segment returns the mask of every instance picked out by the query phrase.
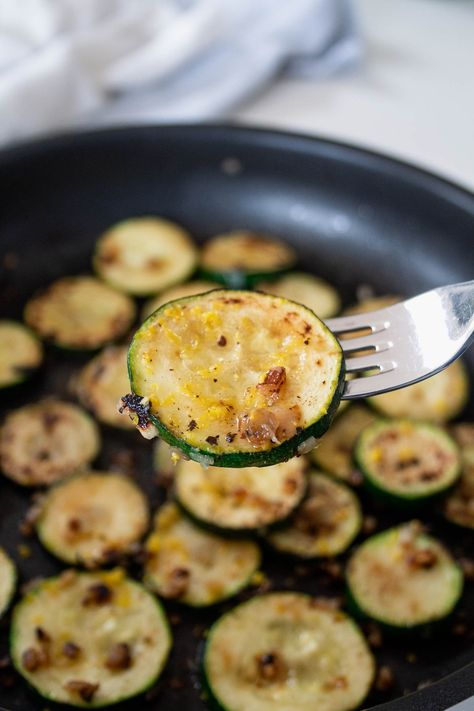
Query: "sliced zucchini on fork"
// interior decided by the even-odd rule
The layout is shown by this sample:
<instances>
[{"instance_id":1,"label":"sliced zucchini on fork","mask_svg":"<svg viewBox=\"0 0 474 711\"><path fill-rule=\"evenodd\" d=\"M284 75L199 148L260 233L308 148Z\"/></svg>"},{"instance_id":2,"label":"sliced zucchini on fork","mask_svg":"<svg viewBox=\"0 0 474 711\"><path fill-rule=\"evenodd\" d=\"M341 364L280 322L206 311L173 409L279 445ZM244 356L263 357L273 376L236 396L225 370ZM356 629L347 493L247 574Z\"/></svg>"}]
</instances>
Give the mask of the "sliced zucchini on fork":
<instances>
[{"instance_id":1,"label":"sliced zucchini on fork","mask_svg":"<svg viewBox=\"0 0 474 711\"><path fill-rule=\"evenodd\" d=\"M207 241L203 247L201 255L200 272L203 277L223 284L230 288L250 288L260 281L277 277L294 267L297 258L294 249L287 244L278 239L247 230L236 230L231 232L218 235Z\"/></svg>"},{"instance_id":2,"label":"sliced zucchini on fork","mask_svg":"<svg viewBox=\"0 0 474 711\"><path fill-rule=\"evenodd\" d=\"M211 628L207 636L203 662L203 672L207 688L220 709L227 711L280 711L351 711L359 707L368 693L373 681L375 669L374 659L362 634L353 620L341 611L332 609L322 601L301 593L291 592L276 592L255 597L239 605L218 619Z\"/></svg>"},{"instance_id":3,"label":"sliced zucchini on fork","mask_svg":"<svg viewBox=\"0 0 474 711\"><path fill-rule=\"evenodd\" d=\"M7 477L24 486L42 486L51 484L85 467L97 456L100 446L100 436L98 428L93 419L81 408L73 404L56 400L47 400L19 408L8 415L0 431L0 467Z\"/></svg>"},{"instance_id":4,"label":"sliced zucchini on fork","mask_svg":"<svg viewBox=\"0 0 474 711\"><path fill-rule=\"evenodd\" d=\"M419 522L414 521L376 534L363 542L351 557L346 570L346 578L351 607L360 615L374 619L389 629L434 630L434 623L446 618L454 609L461 596L463 587L463 573L446 548L438 541L425 533Z\"/></svg>"},{"instance_id":5,"label":"sliced zucchini on fork","mask_svg":"<svg viewBox=\"0 0 474 711\"><path fill-rule=\"evenodd\" d=\"M143 321L160 307L169 302L182 298L210 291L222 287L217 283L201 280L194 280L170 288L147 300L144 305L141 314Z\"/></svg>"},{"instance_id":6,"label":"sliced zucchini on fork","mask_svg":"<svg viewBox=\"0 0 474 711\"><path fill-rule=\"evenodd\" d=\"M138 427L147 431L150 421L165 441L182 450L185 455L204 464L229 467L268 466L308 451L327 429L338 407L344 384L344 366L341 349L335 337L311 311L300 305L281 298L254 292L217 290L172 302L155 311L136 332L129 350L129 370L133 396L123 399L129 410L133 410L135 398L137 409L148 417Z\"/></svg>"},{"instance_id":7,"label":"sliced zucchini on fork","mask_svg":"<svg viewBox=\"0 0 474 711\"><path fill-rule=\"evenodd\" d=\"M289 524L267 534L266 540L278 551L304 558L337 556L347 549L359 532L362 524L362 515L358 498L347 486L320 472L314 470L309 473L309 489L307 495L292 517Z\"/></svg>"},{"instance_id":8,"label":"sliced zucchini on fork","mask_svg":"<svg viewBox=\"0 0 474 711\"><path fill-rule=\"evenodd\" d=\"M0 324L0 390L23 382L40 366L43 359L43 349L41 343L32 331L21 323L11 320L1 319Z\"/></svg>"},{"instance_id":9,"label":"sliced zucchini on fork","mask_svg":"<svg viewBox=\"0 0 474 711\"><path fill-rule=\"evenodd\" d=\"M148 556L145 566L145 585L163 597L177 600L182 603L195 607L212 605L235 594L247 585L259 566L261 557L259 547L255 542L247 540L231 540L202 530L182 513L175 503L169 502L160 508L156 515L154 528L145 545Z\"/></svg>"},{"instance_id":10,"label":"sliced zucchini on fork","mask_svg":"<svg viewBox=\"0 0 474 711\"><path fill-rule=\"evenodd\" d=\"M166 289L175 284L186 280L195 269L197 262L197 249L187 231L180 226L166 219L150 216L144 216L124 220L110 227L97 241L93 263L96 271L102 279L119 290L137 296L145 296Z\"/></svg>"},{"instance_id":11,"label":"sliced zucchini on fork","mask_svg":"<svg viewBox=\"0 0 474 711\"><path fill-rule=\"evenodd\" d=\"M241 534L258 530L284 520L288 518L304 497L307 487L306 471L307 463L304 457L299 457L261 469L256 467L238 468L222 468L210 467L205 469L199 464L191 460L180 460L176 466L174 480L174 493L181 508L191 517L200 524L218 532Z\"/></svg>"},{"instance_id":12,"label":"sliced zucchini on fork","mask_svg":"<svg viewBox=\"0 0 474 711\"><path fill-rule=\"evenodd\" d=\"M455 442L446 432L436 425L414 421L397 419L395 420L381 420L370 425L361 432L355 445L354 458L359 470L363 473L365 486L376 496L389 504L413 508L426 505L448 492L461 474L461 462L458 448Z\"/></svg>"},{"instance_id":13,"label":"sliced zucchini on fork","mask_svg":"<svg viewBox=\"0 0 474 711\"><path fill-rule=\"evenodd\" d=\"M72 350L95 350L122 337L129 329L136 315L135 304L130 298L91 276L68 276L59 279L34 296L27 302L24 313L25 322L43 339L61 348Z\"/></svg>"},{"instance_id":14,"label":"sliced zucchini on fork","mask_svg":"<svg viewBox=\"0 0 474 711\"><path fill-rule=\"evenodd\" d=\"M38 693L49 701L78 707L97 708L112 705L142 693L156 682L166 662L171 646L171 635L165 615L158 600L141 585L125 576L122 570L116 569L108 572L85 573L69 570L57 577L43 580L20 601L14 609L10 635L10 653L15 668Z\"/></svg>"},{"instance_id":15,"label":"sliced zucchini on fork","mask_svg":"<svg viewBox=\"0 0 474 711\"><path fill-rule=\"evenodd\" d=\"M131 547L141 539L148 527L149 521L149 514L147 502L143 493L131 479L121 474L98 472L87 472L71 478L52 487L45 496L36 526L39 539L46 549L65 562L90 568L94 568L113 561L129 553Z\"/></svg>"}]
</instances>

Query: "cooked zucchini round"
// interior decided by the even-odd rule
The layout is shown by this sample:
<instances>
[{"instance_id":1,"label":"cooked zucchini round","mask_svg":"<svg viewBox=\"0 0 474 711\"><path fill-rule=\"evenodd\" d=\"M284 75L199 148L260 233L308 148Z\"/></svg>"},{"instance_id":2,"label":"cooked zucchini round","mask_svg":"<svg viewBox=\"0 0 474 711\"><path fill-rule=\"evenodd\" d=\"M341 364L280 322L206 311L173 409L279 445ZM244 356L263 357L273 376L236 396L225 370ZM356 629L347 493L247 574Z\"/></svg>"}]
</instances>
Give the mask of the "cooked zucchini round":
<instances>
[{"instance_id":1,"label":"cooked zucchini round","mask_svg":"<svg viewBox=\"0 0 474 711\"><path fill-rule=\"evenodd\" d=\"M256 467L238 468L204 468L196 462L180 460L175 469L175 495L178 502L187 514L203 525L229 533L252 531L285 520L295 509L301 501L307 489L306 462L303 456L262 469Z\"/></svg>"},{"instance_id":2,"label":"cooked zucchini round","mask_svg":"<svg viewBox=\"0 0 474 711\"><path fill-rule=\"evenodd\" d=\"M407 420L383 420L374 423L365 428L359 436L354 449L354 456L357 466L364 476L364 483L368 489L387 503L396 504L424 505L448 491L459 477L461 469L461 464L457 445L451 437L436 425Z\"/></svg>"},{"instance_id":3,"label":"cooked zucchini round","mask_svg":"<svg viewBox=\"0 0 474 711\"><path fill-rule=\"evenodd\" d=\"M215 622L208 634L204 653L203 670L209 691L224 711L279 711L283 709L299 711L350 711L358 707L366 696L373 682L375 667L374 659L362 634L352 619L339 610L330 609L317 600L301 593L284 592L262 595L240 604Z\"/></svg>"},{"instance_id":4,"label":"cooked zucchini round","mask_svg":"<svg viewBox=\"0 0 474 711\"><path fill-rule=\"evenodd\" d=\"M446 519L452 523L465 528L474 529L474 423L461 423L452 427L451 431L459 446L461 451L462 472L454 490L445 500L443 504L443 512Z\"/></svg>"},{"instance_id":5,"label":"cooked zucchini round","mask_svg":"<svg viewBox=\"0 0 474 711\"><path fill-rule=\"evenodd\" d=\"M371 405L384 416L391 417L403 417L420 420L431 420L437 422L445 422L454 418L462 411L466 404L469 396L469 381L467 371L462 361L458 359L444 370L434 376L410 386L368 398Z\"/></svg>"},{"instance_id":6,"label":"cooked zucchini round","mask_svg":"<svg viewBox=\"0 0 474 711\"><path fill-rule=\"evenodd\" d=\"M353 459L353 447L361 431L375 420L374 415L362 405L354 404L336 418L329 430L323 437L317 447L310 452L309 457L316 466L343 480L349 481L354 468Z\"/></svg>"},{"instance_id":7,"label":"cooked zucchini round","mask_svg":"<svg viewBox=\"0 0 474 711\"><path fill-rule=\"evenodd\" d=\"M97 456L100 446L100 437L97 425L88 414L79 407L70 403L51 400L45 401L19 408L8 415L0 431L0 466L4 474L18 483L27 486L37 486L48 485L84 468Z\"/></svg>"},{"instance_id":8,"label":"cooked zucchini round","mask_svg":"<svg viewBox=\"0 0 474 711\"><path fill-rule=\"evenodd\" d=\"M107 425L124 429L134 429L135 425L128 417L124 417L118 410L120 399L129 386L127 363L127 346L108 346L83 367L77 379L76 386L76 393L79 400L84 407L91 411L98 420Z\"/></svg>"},{"instance_id":9,"label":"cooked zucchini round","mask_svg":"<svg viewBox=\"0 0 474 711\"><path fill-rule=\"evenodd\" d=\"M310 309L322 319L332 317L340 311L341 303L339 295L335 288L324 280L309 273L293 272L282 277L278 280L273 282L263 282L256 285L257 289L273 295L282 297L301 304Z\"/></svg>"},{"instance_id":10,"label":"cooked zucchini round","mask_svg":"<svg viewBox=\"0 0 474 711\"><path fill-rule=\"evenodd\" d=\"M197 265L197 249L186 230L173 222L157 217L138 217L122 221L109 228L97 241L93 264L100 277L117 289L138 296L143 296L158 292L187 279Z\"/></svg>"},{"instance_id":11,"label":"cooked zucchini round","mask_svg":"<svg viewBox=\"0 0 474 711\"><path fill-rule=\"evenodd\" d=\"M217 288L222 288L219 284L208 281L200 280L195 280L172 287L150 299L144 304L142 312L142 319L144 320L160 307L166 303L182 298L210 291Z\"/></svg>"},{"instance_id":12,"label":"cooked zucchini round","mask_svg":"<svg viewBox=\"0 0 474 711\"><path fill-rule=\"evenodd\" d=\"M384 295L380 296L376 296L367 298L343 310L343 315L352 315L370 312L382 309L393 305L400 302L403 298L401 296L391 295Z\"/></svg>"},{"instance_id":13,"label":"cooked zucchini round","mask_svg":"<svg viewBox=\"0 0 474 711\"><path fill-rule=\"evenodd\" d=\"M42 345L32 331L21 323L9 320L0 320L0 389L16 385L26 380L34 370L40 366L43 358L43 352Z\"/></svg>"},{"instance_id":14,"label":"cooked zucchini round","mask_svg":"<svg viewBox=\"0 0 474 711\"><path fill-rule=\"evenodd\" d=\"M141 539L148 527L149 519L148 507L144 494L132 480L120 474L97 472L88 472L73 477L55 486L49 490L42 504L41 514L36 524L38 536L46 549L65 562L82 565L89 568L97 567L127 553L132 545Z\"/></svg>"},{"instance_id":15,"label":"cooked zucchini round","mask_svg":"<svg viewBox=\"0 0 474 711\"><path fill-rule=\"evenodd\" d=\"M24 315L26 323L38 333L40 337L62 348L74 350L94 350L123 336L131 326L136 314L135 304L130 298L93 277L87 276L69 276L57 280L40 293L30 299L26 305Z\"/></svg>"},{"instance_id":16,"label":"cooked zucchini round","mask_svg":"<svg viewBox=\"0 0 474 711\"><path fill-rule=\"evenodd\" d=\"M261 557L259 547L255 542L247 540L230 540L202 530L182 514L176 504L170 502L164 505L157 513L153 531L145 543L148 557L145 567L145 582L153 591L166 598L175 599L182 603L196 607L212 605L235 594L247 585L259 566Z\"/></svg>"},{"instance_id":17,"label":"cooked zucchini round","mask_svg":"<svg viewBox=\"0 0 474 711\"><path fill-rule=\"evenodd\" d=\"M309 489L307 495L292 518L289 525L268 534L267 539L277 550L304 558L337 556L347 549L360 530L362 522L361 508L357 497L347 486L317 471L311 471L309 478Z\"/></svg>"},{"instance_id":18,"label":"cooked zucchini round","mask_svg":"<svg viewBox=\"0 0 474 711\"><path fill-rule=\"evenodd\" d=\"M348 563L346 577L351 604L358 613L371 618L389 627L398 628L417 628L446 617L452 612L462 593L463 583L462 570L441 543L424 533L417 520L373 535L359 546Z\"/></svg>"},{"instance_id":19,"label":"cooked zucchini round","mask_svg":"<svg viewBox=\"0 0 474 711\"><path fill-rule=\"evenodd\" d=\"M7 554L4 549L0 547L0 618L9 606L15 592L17 577L16 567L14 563Z\"/></svg>"},{"instance_id":20,"label":"cooked zucchini round","mask_svg":"<svg viewBox=\"0 0 474 711\"><path fill-rule=\"evenodd\" d=\"M221 290L205 293L166 304L153 314L136 332L129 350L129 369L132 389L141 404L148 403L150 419L163 439L197 461L218 466L267 466L290 458L311 448L328 427L337 409L344 384L344 367L341 349L335 337L313 313L304 307L281 298L254 292Z\"/></svg>"},{"instance_id":21,"label":"cooked zucchini round","mask_svg":"<svg viewBox=\"0 0 474 711\"><path fill-rule=\"evenodd\" d=\"M202 249L200 270L204 277L224 284L230 288L247 288L262 280L276 277L292 268L296 262L296 254L293 248L282 241L247 230L237 230L232 232L219 235L206 242Z\"/></svg>"},{"instance_id":22,"label":"cooked zucchini round","mask_svg":"<svg viewBox=\"0 0 474 711\"><path fill-rule=\"evenodd\" d=\"M96 708L114 704L143 692L156 682L166 662L171 646L171 633L159 601L141 585L125 576L119 568L109 572L84 573L68 570L58 577L46 579L24 597L14 609L10 638L10 652L14 666L39 694L50 701L81 707Z\"/></svg>"}]
</instances>

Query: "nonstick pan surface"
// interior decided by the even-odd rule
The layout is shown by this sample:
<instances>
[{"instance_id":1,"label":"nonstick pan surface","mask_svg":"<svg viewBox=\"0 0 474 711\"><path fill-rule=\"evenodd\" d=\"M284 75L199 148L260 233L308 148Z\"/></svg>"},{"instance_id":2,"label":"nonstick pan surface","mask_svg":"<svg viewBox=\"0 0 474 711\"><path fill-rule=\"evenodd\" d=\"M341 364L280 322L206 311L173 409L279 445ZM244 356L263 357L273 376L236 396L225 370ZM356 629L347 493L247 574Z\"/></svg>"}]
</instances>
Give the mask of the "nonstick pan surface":
<instances>
[{"instance_id":1,"label":"nonstick pan surface","mask_svg":"<svg viewBox=\"0 0 474 711\"><path fill-rule=\"evenodd\" d=\"M338 287L346 304L354 300L357 287L368 283L376 292L412 295L434 286L472 279L474 262L474 196L439 178L393 160L341 144L288 134L226 126L131 128L69 135L13 148L0 154L0 316L21 318L22 307L31 293L61 275L89 271L91 251L98 234L113 222L132 215L159 214L184 224L199 241L230 228L246 227L282 236L298 249L302 267L324 277ZM384 711L440 711L474 693L474 584L469 582L459 615L445 635L433 643L387 640L375 652L378 662L391 666L397 682L389 693L372 693L365 706L381 704ZM132 700L121 709L198 711L206 708L199 687L199 656L204 629L236 600L205 610L191 611L174 604L165 604L173 625L174 647L165 675L149 697ZM18 562L21 582L58 572L60 565L42 549L35 539L24 540L17 527L28 506L29 494L2 477L0 484L0 542ZM128 461L154 507L164 494L157 487L152 473L151 446L134 433L121 433L103 428L104 446L96 467L113 469ZM0 395L2 416L10 409L53 392L69 399L68 380L89 356L70 356L50 350L42 373L20 391ZM265 551L264 568L274 589L296 589L321 594L339 594L343 586L318 564L299 565ZM38 711L56 706L41 700L7 669L0 669L0 704L10 711ZM432 515L426 521L458 557L474 553L474 536L450 530ZM0 660L7 652L8 616L0 625ZM376 512L382 528L398 519ZM464 357L474 374L474 349ZM21 557L18 546L27 543L31 556ZM470 409L463 416L474 420L473 396Z\"/></svg>"}]
</instances>

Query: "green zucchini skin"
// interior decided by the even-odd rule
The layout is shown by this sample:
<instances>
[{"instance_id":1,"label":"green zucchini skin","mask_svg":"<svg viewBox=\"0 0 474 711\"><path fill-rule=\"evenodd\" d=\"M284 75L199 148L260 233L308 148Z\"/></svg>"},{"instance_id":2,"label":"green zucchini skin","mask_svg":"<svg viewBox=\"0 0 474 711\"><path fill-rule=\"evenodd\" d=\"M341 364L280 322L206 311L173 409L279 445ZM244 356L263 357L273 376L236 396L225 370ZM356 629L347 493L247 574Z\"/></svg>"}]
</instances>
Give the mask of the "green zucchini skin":
<instances>
[{"instance_id":1,"label":"green zucchini skin","mask_svg":"<svg viewBox=\"0 0 474 711\"><path fill-rule=\"evenodd\" d=\"M454 581L451 592L451 602L443 610L431 615L429 619L412 623L407 619L402 623L388 617L373 613L368 608L367 604L363 604L354 587L351 577L353 562L362 548L368 549L373 542L378 542L411 525L419 525L417 521L411 523L385 530L370 537L357 548L348 563L345 576L345 596L349 613L361 621L374 620L389 636L402 638L422 638L429 639L443 633L448 628L463 591L464 579L461 567L451 558L449 562L453 575ZM438 541L422 533L421 535L426 540L433 540L444 549ZM399 594L403 595L403 589Z\"/></svg>"},{"instance_id":2,"label":"green zucchini skin","mask_svg":"<svg viewBox=\"0 0 474 711\"><path fill-rule=\"evenodd\" d=\"M229 289L234 289L238 290L245 289L252 289L259 285L260 282L264 281L275 280L293 271L294 265L288 267L270 272L247 272L234 270L221 272L205 268L201 266L198 272L198 276L202 279L220 284Z\"/></svg>"},{"instance_id":3,"label":"green zucchini skin","mask_svg":"<svg viewBox=\"0 0 474 711\"><path fill-rule=\"evenodd\" d=\"M170 625L160 601L141 584L135 580L126 577L127 582L146 593L147 597L154 605L165 636L165 648L162 661L155 674L141 687L111 700L94 700L87 702L72 699L60 702L66 707L83 708L100 708L109 707L132 698L142 695L155 685L162 673L168 659L172 644L172 634ZM26 676L22 667L21 658L17 656L15 648L17 638L19 634L18 625L23 605L28 604L31 597L40 594L44 583L52 585L70 572L74 572L75 576L95 576L90 573L69 569L56 576L41 580L36 587L27 593L14 607L9 635L9 647L13 666L29 687L38 697L54 703L59 703L57 697L48 693L33 683L31 679Z\"/></svg>"},{"instance_id":4,"label":"green zucchini skin","mask_svg":"<svg viewBox=\"0 0 474 711\"><path fill-rule=\"evenodd\" d=\"M363 475L363 482L365 487L375 499L388 506L410 514L430 507L444 497L454 488L461 473L461 464L456 449L456 445L452 438L435 424L406 420L379 420L363 429L355 444L353 456L355 465ZM412 491L408 490L393 489L380 478L367 460L370 455L370 437L384 431L401 429L405 427L409 427L422 436L428 434L443 444L453 460L446 474L447 478L436 486L427 485L425 490ZM367 443L368 451L363 450ZM420 451L423 445L423 440L421 440ZM382 449L384 445L379 445L378 449Z\"/></svg>"},{"instance_id":5,"label":"green zucchini skin","mask_svg":"<svg viewBox=\"0 0 474 711\"><path fill-rule=\"evenodd\" d=\"M15 391L31 379L41 366L44 359L44 350L41 342L32 329L20 322L8 319L0 319L0 391ZM9 361L8 355L18 357L18 337L23 342L19 345L25 349L29 346L30 352L22 354L26 360L21 363ZM4 373L5 365L3 361L5 352L7 355L7 365L10 372Z\"/></svg>"},{"instance_id":6,"label":"green zucchini skin","mask_svg":"<svg viewBox=\"0 0 474 711\"><path fill-rule=\"evenodd\" d=\"M201 447L195 447L171 431L156 414L150 411L149 418L151 423L156 429L156 434L172 447L182 451L185 456L206 466L210 465L220 467L244 467L251 466L264 467L288 460L295 456L305 453L304 444L307 440L312 439L318 440L328 429L338 410L345 386L345 364L341 349L340 355L338 377L325 413L312 423L290 438L268 450L258 451L218 452ZM225 290L216 290L205 294L180 299L166 304L151 315L142 325L139 330L151 324L161 310L172 304L185 303L205 297L210 294L216 295L225 294ZM139 397L144 397L143 393L139 393L134 372L135 338L131 343L128 353L128 370L132 393ZM312 318L317 318L315 314L305 307L297 305L309 313ZM243 296L252 292L242 291ZM271 298L267 295L261 295Z\"/></svg>"}]
</instances>

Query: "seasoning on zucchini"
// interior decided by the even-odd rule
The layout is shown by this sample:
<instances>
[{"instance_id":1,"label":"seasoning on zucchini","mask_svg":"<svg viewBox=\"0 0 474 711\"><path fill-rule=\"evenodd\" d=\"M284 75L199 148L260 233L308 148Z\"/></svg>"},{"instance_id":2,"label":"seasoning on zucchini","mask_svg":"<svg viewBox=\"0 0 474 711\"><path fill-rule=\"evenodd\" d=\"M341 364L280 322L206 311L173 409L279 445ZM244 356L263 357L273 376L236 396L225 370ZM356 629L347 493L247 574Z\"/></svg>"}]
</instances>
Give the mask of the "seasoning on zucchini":
<instances>
[{"instance_id":1,"label":"seasoning on zucchini","mask_svg":"<svg viewBox=\"0 0 474 711\"><path fill-rule=\"evenodd\" d=\"M43 352L42 345L32 331L21 323L3 318L0 322L0 389L18 384L26 380L34 370L40 366L43 358Z\"/></svg>"},{"instance_id":2,"label":"seasoning on zucchini","mask_svg":"<svg viewBox=\"0 0 474 711\"><path fill-rule=\"evenodd\" d=\"M80 707L97 708L114 704L144 692L157 681L167 660L171 645L171 635L165 615L158 600L141 585L125 576L121 568L105 572L85 573L69 570L57 577L43 580L17 604L14 610L10 636L10 652L14 666L39 694L49 701Z\"/></svg>"},{"instance_id":3,"label":"seasoning on zucchini","mask_svg":"<svg viewBox=\"0 0 474 711\"><path fill-rule=\"evenodd\" d=\"M317 447L310 452L309 456L312 462L318 467L345 481L350 481L354 466L352 457L354 444L361 431L375 420L374 415L362 405L354 404L336 418L329 430L321 440Z\"/></svg>"},{"instance_id":4,"label":"seasoning on zucchini","mask_svg":"<svg viewBox=\"0 0 474 711\"><path fill-rule=\"evenodd\" d=\"M452 523L465 528L474 529L474 423L460 423L451 427L451 433L456 440L461 450L461 459L462 473L453 491L445 500L443 504L443 512L446 519Z\"/></svg>"},{"instance_id":5,"label":"seasoning on zucchini","mask_svg":"<svg viewBox=\"0 0 474 711\"><path fill-rule=\"evenodd\" d=\"M341 303L338 292L326 281L309 273L297 272L292 272L273 282L262 282L255 287L259 290L294 301L303 305L310 309L322 319L332 317L340 311Z\"/></svg>"},{"instance_id":6,"label":"seasoning on zucchini","mask_svg":"<svg viewBox=\"0 0 474 711\"><path fill-rule=\"evenodd\" d=\"M461 595L463 586L463 575L461 569L441 543L424 532L419 522L413 521L374 535L361 544L349 561L346 576L351 605L358 613L375 620L390 628L417 629L446 617L452 612Z\"/></svg>"},{"instance_id":7,"label":"seasoning on zucchini","mask_svg":"<svg viewBox=\"0 0 474 711\"><path fill-rule=\"evenodd\" d=\"M304 558L337 556L347 549L360 530L362 522L362 514L357 496L345 485L320 472L314 470L310 473L308 494L294 514L289 525L268 534L267 539L277 550Z\"/></svg>"},{"instance_id":8,"label":"seasoning on zucchini","mask_svg":"<svg viewBox=\"0 0 474 711\"><path fill-rule=\"evenodd\" d=\"M0 618L9 606L15 592L17 577L16 567L14 563L1 546L0 549Z\"/></svg>"},{"instance_id":9,"label":"seasoning on zucchini","mask_svg":"<svg viewBox=\"0 0 474 711\"><path fill-rule=\"evenodd\" d=\"M368 400L373 407L384 416L391 417L405 417L420 420L431 420L437 422L445 422L457 417L466 405L469 395L469 381L467 371L462 361L458 359L444 370L429 379L416 383L408 387L371 397Z\"/></svg>"},{"instance_id":10,"label":"seasoning on zucchini","mask_svg":"<svg viewBox=\"0 0 474 711\"><path fill-rule=\"evenodd\" d=\"M127 352L127 346L108 346L88 363L82 369L76 381L76 393L79 400L84 407L91 411L100 422L110 426L128 429L134 429L134 424L130 419L121 415L118 410L121 397L128 387Z\"/></svg>"},{"instance_id":11,"label":"seasoning on zucchini","mask_svg":"<svg viewBox=\"0 0 474 711\"><path fill-rule=\"evenodd\" d=\"M226 711L278 711L282 709L305 711L350 711L357 708L364 700L373 682L375 669L374 659L362 634L353 620L342 612L329 607L317 599L301 593L279 592L255 597L239 605L217 620L208 632L203 661L203 671L207 687L220 708Z\"/></svg>"},{"instance_id":12,"label":"seasoning on zucchini","mask_svg":"<svg viewBox=\"0 0 474 711\"><path fill-rule=\"evenodd\" d=\"M456 443L444 430L433 424L407 420L381 420L370 425L364 429L357 440L354 451L355 463L364 476L364 483L371 492L389 504L424 505L448 491L459 477L461 469L459 453Z\"/></svg>"},{"instance_id":13,"label":"seasoning on zucchini","mask_svg":"<svg viewBox=\"0 0 474 711\"><path fill-rule=\"evenodd\" d=\"M147 586L163 597L177 600L182 603L196 607L212 605L235 594L247 585L260 564L260 550L255 542L247 540L230 540L202 530L182 514L176 504L170 502L165 504L157 513L153 530L146 543L147 558L144 581Z\"/></svg>"},{"instance_id":14,"label":"seasoning on zucchini","mask_svg":"<svg viewBox=\"0 0 474 711\"><path fill-rule=\"evenodd\" d=\"M206 242L202 250L200 268L201 273L204 278L224 284L230 288L248 288L265 279L273 279L293 268L297 259L294 249L287 244L274 238L246 230L237 230L219 235Z\"/></svg>"},{"instance_id":15,"label":"seasoning on zucchini","mask_svg":"<svg viewBox=\"0 0 474 711\"><path fill-rule=\"evenodd\" d=\"M172 287L145 302L142 312L142 319L144 320L160 307L166 303L182 298L210 291L217 288L222 288L219 284L208 281L200 280L194 280L189 282Z\"/></svg>"},{"instance_id":16,"label":"seasoning on zucchini","mask_svg":"<svg viewBox=\"0 0 474 711\"><path fill-rule=\"evenodd\" d=\"M313 313L304 307L281 298L254 292L220 290L190 297L161 306L136 332L129 350L129 370L133 396L124 398L124 405L130 410L147 407L138 426L148 434L148 418L164 440L183 451L188 457L209 465L238 467L249 466L268 466L309 450L329 426L339 403L344 383L344 367L341 349L335 337Z\"/></svg>"},{"instance_id":17,"label":"seasoning on zucchini","mask_svg":"<svg viewBox=\"0 0 474 711\"><path fill-rule=\"evenodd\" d=\"M147 216L124 220L110 227L97 241L93 264L97 274L113 287L130 294L144 296L158 292L187 279L197 265L197 249L187 231L177 224L162 218Z\"/></svg>"},{"instance_id":18,"label":"seasoning on zucchini","mask_svg":"<svg viewBox=\"0 0 474 711\"><path fill-rule=\"evenodd\" d=\"M113 561L129 552L131 547L143 536L148 527L149 519L148 507L144 494L132 480L120 474L97 472L88 472L71 478L51 488L45 496L40 516L36 524L38 536L46 549L65 562L91 568Z\"/></svg>"},{"instance_id":19,"label":"seasoning on zucchini","mask_svg":"<svg viewBox=\"0 0 474 711\"><path fill-rule=\"evenodd\" d=\"M70 403L52 400L45 401L19 408L8 415L0 431L0 466L4 474L18 483L27 486L39 486L48 485L84 468L97 456L100 446L100 437L97 425L88 414L79 407Z\"/></svg>"},{"instance_id":20,"label":"seasoning on zucchini","mask_svg":"<svg viewBox=\"0 0 474 711\"><path fill-rule=\"evenodd\" d=\"M301 501L307 489L306 462L303 456L262 469L256 467L238 468L204 468L199 464L191 460L180 460L176 466L174 483L176 499L185 512L199 523L218 531L233 533L253 531L286 519L295 509Z\"/></svg>"},{"instance_id":21,"label":"seasoning on zucchini","mask_svg":"<svg viewBox=\"0 0 474 711\"><path fill-rule=\"evenodd\" d=\"M135 304L130 298L93 277L87 276L68 276L57 280L27 302L24 314L26 323L38 333L40 337L62 348L74 350L94 350L123 336L130 327L135 317Z\"/></svg>"}]
</instances>

